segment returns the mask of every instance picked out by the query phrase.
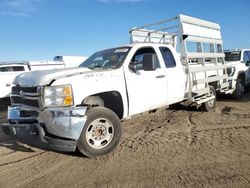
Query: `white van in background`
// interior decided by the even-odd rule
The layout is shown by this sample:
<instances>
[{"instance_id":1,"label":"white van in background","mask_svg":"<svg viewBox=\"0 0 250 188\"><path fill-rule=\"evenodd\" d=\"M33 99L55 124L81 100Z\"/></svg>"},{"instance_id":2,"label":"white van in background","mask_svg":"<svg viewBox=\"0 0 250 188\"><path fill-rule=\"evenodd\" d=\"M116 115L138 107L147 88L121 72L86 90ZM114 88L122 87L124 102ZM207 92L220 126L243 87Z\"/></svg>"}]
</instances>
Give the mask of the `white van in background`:
<instances>
[{"instance_id":1,"label":"white van in background","mask_svg":"<svg viewBox=\"0 0 250 188\"><path fill-rule=\"evenodd\" d=\"M63 61L65 64L66 68L75 67L77 67L89 57L81 56L55 56L54 59L54 61Z\"/></svg>"},{"instance_id":2,"label":"white van in background","mask_svg":"<svg viewBox=\"0 0 250 188\"><path fill-rule=\"evenodd\" d=\"M2 99L9 97L9 96L11 92L12 83L14 79L16 76L25 72L31 71L42 70L57 69L64 68L66 67L64 62L62 61L18 61L14 62L0 62L0 99ZM1 101L2 104L2 100Z\"/></svg>"}]
</instances>

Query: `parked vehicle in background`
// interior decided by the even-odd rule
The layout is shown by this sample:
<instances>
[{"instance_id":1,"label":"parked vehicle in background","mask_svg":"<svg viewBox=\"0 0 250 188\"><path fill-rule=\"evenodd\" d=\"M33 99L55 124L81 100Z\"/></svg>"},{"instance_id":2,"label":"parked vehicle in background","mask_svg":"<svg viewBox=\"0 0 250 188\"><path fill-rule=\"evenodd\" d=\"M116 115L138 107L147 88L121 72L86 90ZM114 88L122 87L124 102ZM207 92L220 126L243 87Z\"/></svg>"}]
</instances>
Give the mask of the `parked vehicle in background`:
<instances>
[{"instance_id":1,"label":"parked vehicle in background","mask_svg":"<svg viewBox=\"0 0 250 188\"><path fill-rule=\"evenodd\" d=\"M9 124L2 124L3 128L18 136L19 132L26 135L31 140L35 134L42 143L55 150L68 151L75 151L77 147L85 156L93 157L110 153L117 145L121 136L121 130L120 119L130 118L131 116L180 102L202 108L207 111L214 110L216 102L216 91L228 92L228 77L224 63L224 56L220 28L218 24L182 15L174 18L130 30L132 44L104 50L95 53L76 69L56 70L26 73L15 78L11 96L12 105L8 109L8 116ZM178 32L170 33L174 27ZM179 43L180 53L176 50Z\"/></svg>"},{"instance_id":2,"label":"parked vehicle in background","mask_svg":"<svg viewBox=\"0 0 250 188\"><path fill-rule=\"evenodd\" d=\"M0 97L1 101L4 101L6 97L7 98L8 98L11 92L12 83L17 75L21 74L25 72L33 71L38 70L43 70L54 69L65 68L65 66L64 62L60 61L24 61L22 62L0 62L0 92Z\"/></svg>"},{"instance_id":3,"label":"parked vehicle in background","mask_svg":"<svg viewBox=\"0 0 250 188\"><path fill-rule=\"evenodd\" d=\"M245 86L249 85L250 83L250 70L249 66L250 62L250 49L236 49L234 50L228 50L224 51L225 53L225 59L227 68L227 72L230 78L229 77L230 88L232 88L233 89L231 93L233 97L233 98L237 99L241 98L245 90Z\"/></svg>"},{"instance_id":4,"label":"parked vehicle in background","mask_svg":"<svg viewBox=\"0 0 250 188\"><path fill-rule=\"evenodd\" d=\"M63 61L65 64L67 68L72 67L77 67L87 59L87 57L83 56L55 56L54 59L54 61Z\"/></svg>"}]
</instances>

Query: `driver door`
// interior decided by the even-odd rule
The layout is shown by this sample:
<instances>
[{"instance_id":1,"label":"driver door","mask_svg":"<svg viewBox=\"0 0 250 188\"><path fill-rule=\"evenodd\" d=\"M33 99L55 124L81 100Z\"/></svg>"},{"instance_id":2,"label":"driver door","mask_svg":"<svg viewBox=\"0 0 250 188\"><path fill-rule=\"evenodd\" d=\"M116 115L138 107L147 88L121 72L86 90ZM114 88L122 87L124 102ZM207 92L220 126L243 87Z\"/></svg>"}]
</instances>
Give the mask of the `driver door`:
<instances>
[{"instance_id":1,"label":"driver door","mask_svg":"<svg viewBox=\"0 0 250 188\"><path fill-rule=\"evenodd\" d=\"M161 67L158 59L158 55L152 47L145 47L140 49L136 52L131 60L129 67L125 67L125 75L126 79L128 96L129 104L129 115L132 115L152 110L161 107L165 105L167 101L167 95L166 78L164 70Z\"/></svg>"}]
</instances>

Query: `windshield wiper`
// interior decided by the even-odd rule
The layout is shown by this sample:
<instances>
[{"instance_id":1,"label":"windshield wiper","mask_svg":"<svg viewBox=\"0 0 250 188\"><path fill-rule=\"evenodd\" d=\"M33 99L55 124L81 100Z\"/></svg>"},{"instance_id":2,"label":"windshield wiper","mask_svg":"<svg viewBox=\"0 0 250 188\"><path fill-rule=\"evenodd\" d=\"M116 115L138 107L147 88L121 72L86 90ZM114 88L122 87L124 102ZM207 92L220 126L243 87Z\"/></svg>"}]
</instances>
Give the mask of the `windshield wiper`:
<instances>
[{"instance_id":1,"label":"windshield wiper","mask_svg":"<svg viewBox=\"0 0 250 188\"><path fill-rule=\"evenodd\" d=\"M100 65L94 65L96 66L87 67L90 69L97 69L95 68L99 69L103 69L104 68Z\"/></svg>"}]
</instances>

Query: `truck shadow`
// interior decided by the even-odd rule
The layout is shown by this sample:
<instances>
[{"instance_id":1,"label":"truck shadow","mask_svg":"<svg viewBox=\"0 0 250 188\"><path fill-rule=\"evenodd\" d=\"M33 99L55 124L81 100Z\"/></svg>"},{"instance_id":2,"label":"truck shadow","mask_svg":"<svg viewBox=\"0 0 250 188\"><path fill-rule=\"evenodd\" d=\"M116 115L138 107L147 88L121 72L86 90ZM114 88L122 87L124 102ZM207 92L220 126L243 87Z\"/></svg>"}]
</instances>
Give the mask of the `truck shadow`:
<instances>
[{"instance_id":1,"label":"truck shadow","mask_svg":"<svg viewBox=\"0 0 250 188\"><path fill-rule=\"evenodd\" d=\"M27 144L26 141L22 140L10 135L10 133L7 129L3 129L1 126L0 131L0 147L3 147L9 149L13 151L28 152L36 152L31 148L32 146L30 145L25 145ZM1 102L0 107L0 124L5 123L7 123L7 111L8 105L2 104Z\"/></svg>"},{"instance_id":2,"label":"truck shadow","mask_svg":"<svg viewBox=\"0 0 250 188\"><path fill-rule=\"evenodd\" d=\"M55 151L47 147L47 145L42 143L37 140L32 140L24 138L22 138L16 137L8 134L10 133L2 128L0 128L0 147L6 148L14 152L18 152L17 151L26 153L37 152L36 150L32 149L33 148L37 148L45 151L49 151L66 155L74 157L84 157L77 149L75 152L71 152Z\"/></svg>"},{"instance_id":3,"label":"truck shadow","mask_svg":"<svg viewBox=\"0 0 250 188\"><path fill-rule=\"evenodd\" d=\"M4 147L9 149L13 151L28 152L35 152L32 148L25 146L20 142L18 140L14 139L9 139L5 140L1 140L0 143L0 147Z\"/></svg>"},{"instance_id":4,"label":"truck shadow","mask_svg":"<svg viewBox=\"0 0 250 188\"><path fill-rule=\"evenodd\" d=\"M176 104L168 106L170 107L165 109L167 110L166 111L170 110L179 111L195 111L193 112L197 111L201 111L202 110L194 106L186 106L179 103Z\"/></svg>"},{"instance_id":5,"label":"truck shadow","mask_svg":"<svg viewBox=\"0 0 250 188\"><path fill-rule=\"evenodd\" d=\"M249 102L250 100L250 86L249 86L245 88L245 92L240 100L234 99L233 99L231 95L219 95L217 98L218 101L225 102L235 102L240 103Z\"/></svg>"},{"instance_id":6,"label":"truck shadow","mask_svg":"<svg viewBox=\"0 0 250 188\"><path fill-rule=\"evenodd\" d=\"M15 138L8 134L8 130L4 130L1 126L0 131L0 147L4 147L9 149L13 151L28 152L35 152L31 147L24 145L24 143L18 139ZM1 124L2 122L3 124L2 120L3 121L1 117Z\"/></svg>"}]
</instances>

